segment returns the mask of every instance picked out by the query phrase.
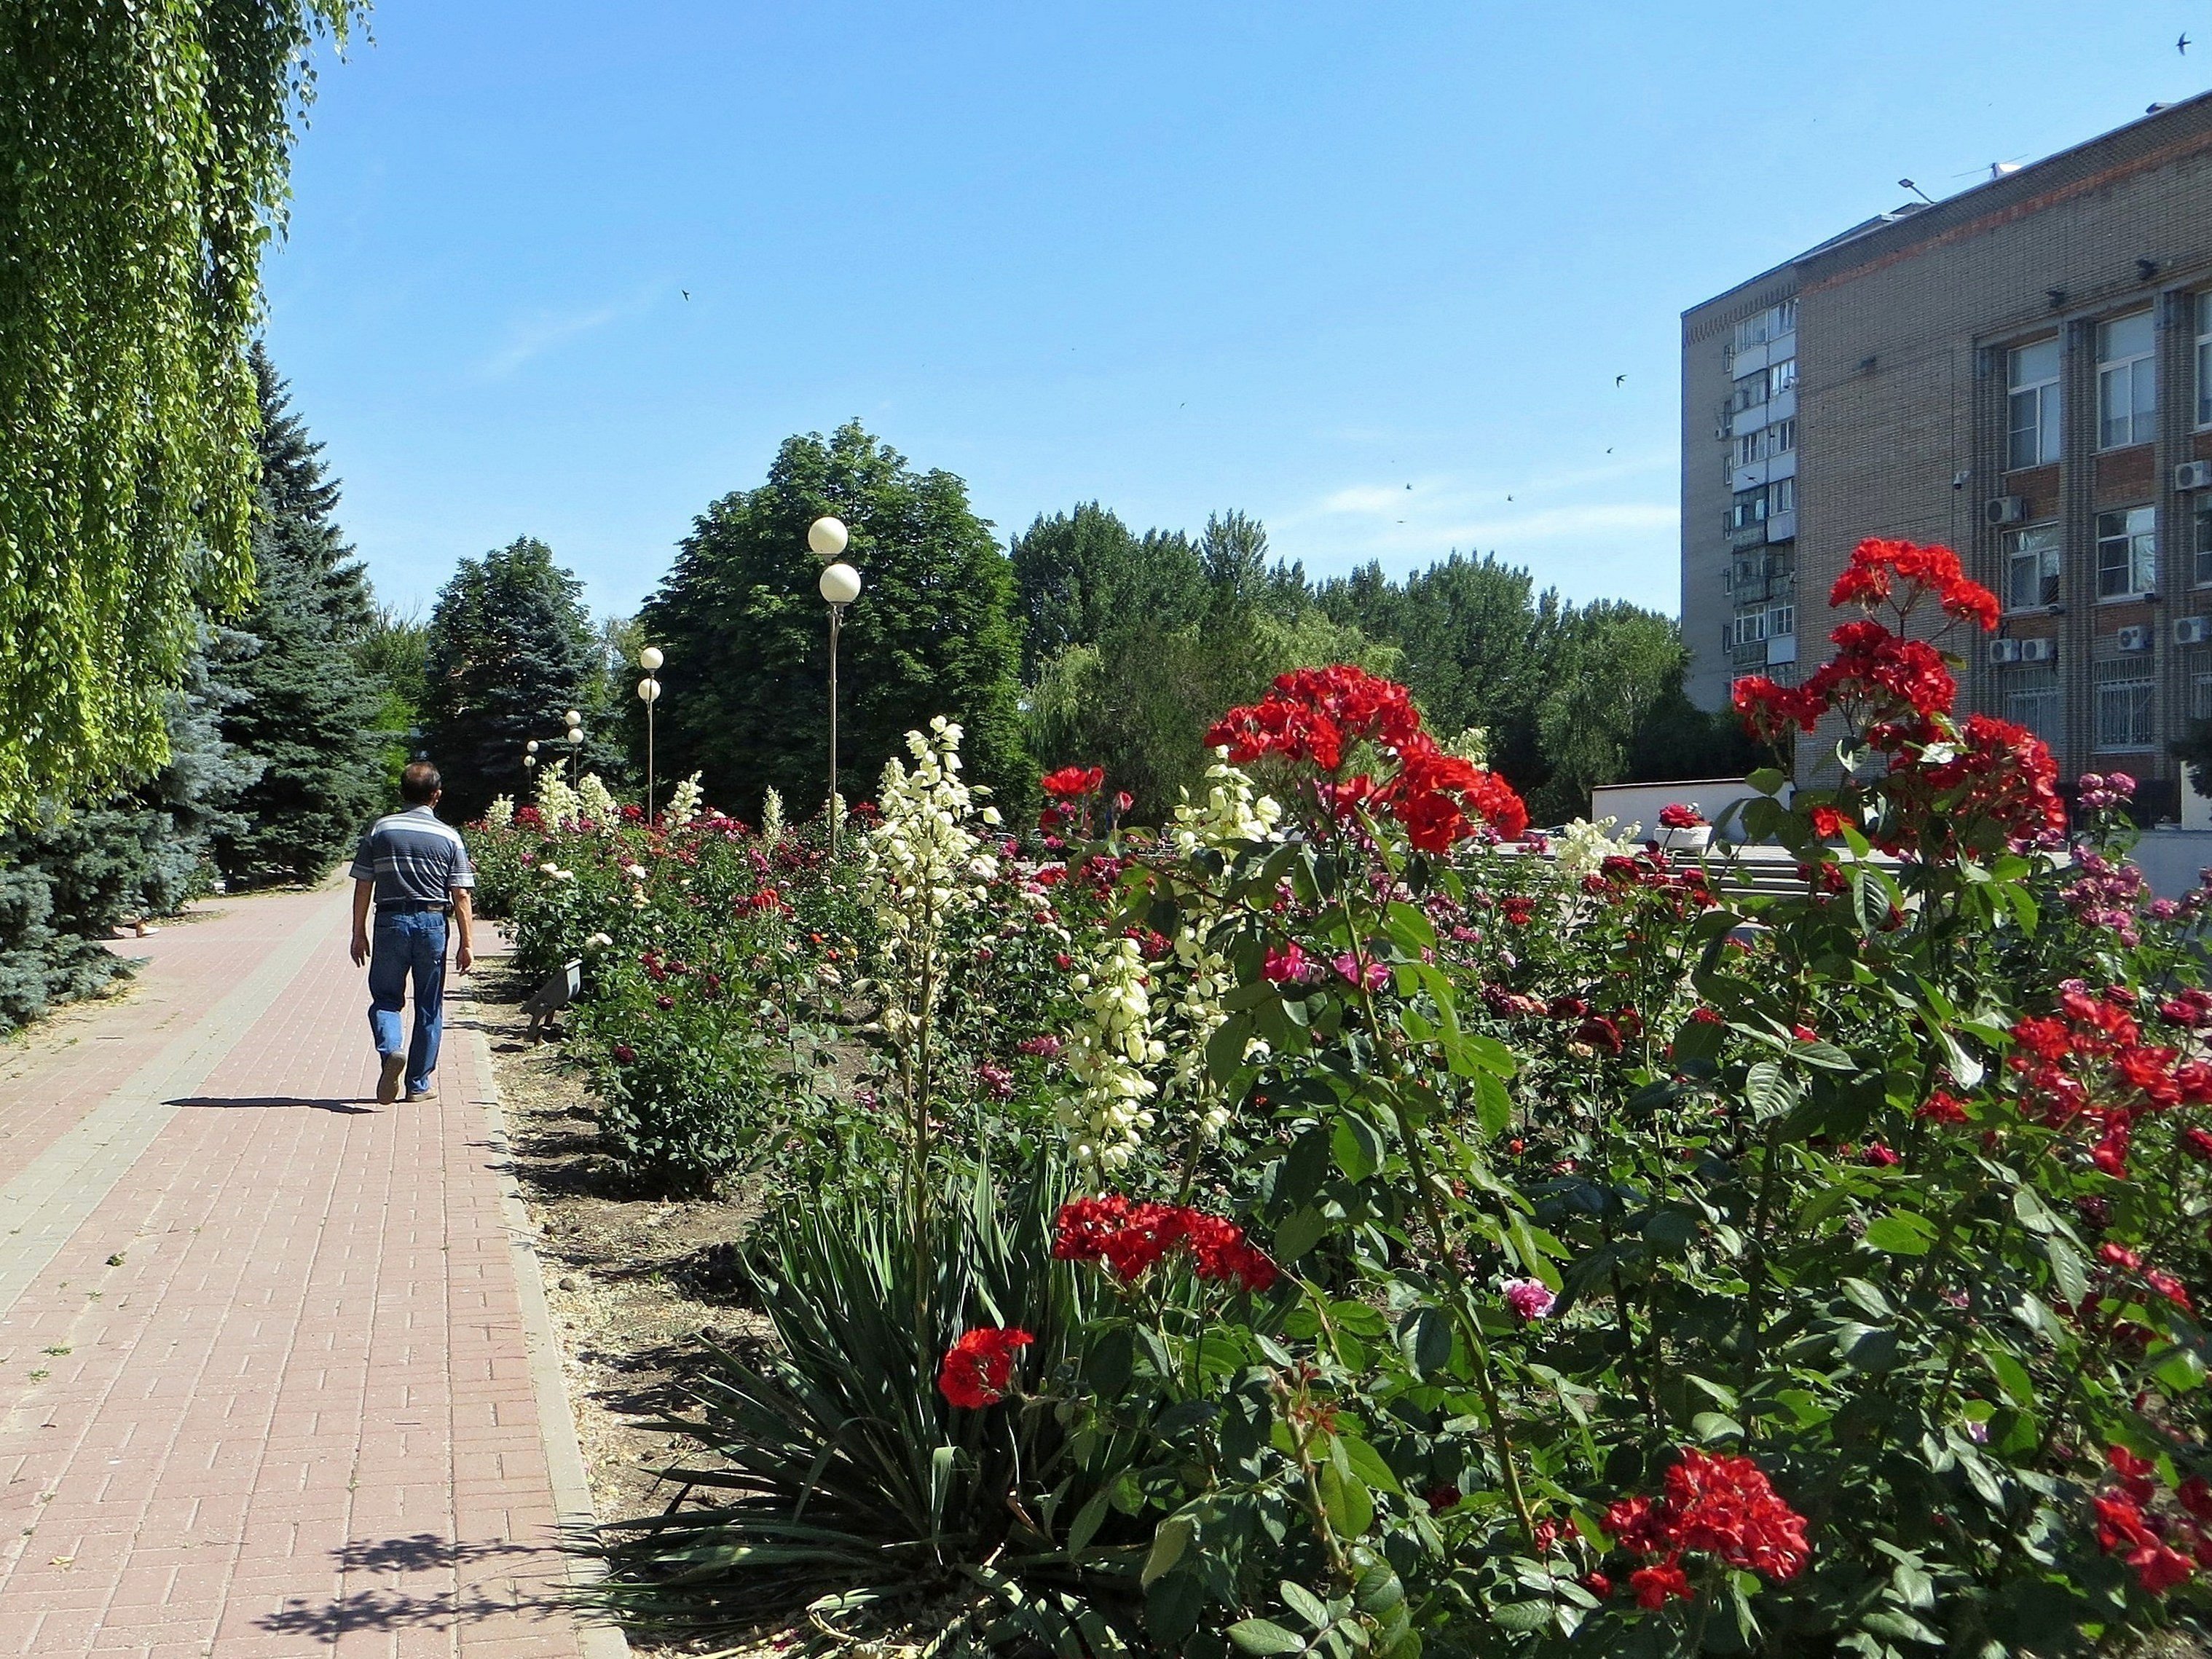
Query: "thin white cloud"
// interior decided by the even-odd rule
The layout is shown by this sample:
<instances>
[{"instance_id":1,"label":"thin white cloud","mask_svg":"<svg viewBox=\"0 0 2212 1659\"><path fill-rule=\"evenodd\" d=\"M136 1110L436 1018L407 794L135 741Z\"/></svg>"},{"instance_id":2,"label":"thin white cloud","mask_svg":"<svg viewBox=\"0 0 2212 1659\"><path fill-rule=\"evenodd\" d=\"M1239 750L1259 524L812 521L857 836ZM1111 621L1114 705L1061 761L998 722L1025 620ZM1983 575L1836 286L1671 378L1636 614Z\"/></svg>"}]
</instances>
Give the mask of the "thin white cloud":
<instances>
[{"instance_id":1,"label":"thin white cloud","mask_svg":"<svg viewBox=\"0 0 2212 1659\"><path fill-rule=\"evenodd\" d=\"M506 378L532 361L560 345L647 308L657 296L658 289L648 288L626 300L587 309L566 312L539 310L510 325L507 342L478 365L478 378L489 380Z\"/></svg>"},{"instance_id":2,"label":"thin white cloud","mask_svg":"<svg viewBox=\"0 0 2212 1659\"><path fill-rule=\"evenodd\" d=\"M1432 539L1440 532L1451 543L1506 544L1678 528L1679 505L1670 502L1628 502L1560 507L1437 526L1422 526L1423 538Z\"/></svg>"}]
</instances>

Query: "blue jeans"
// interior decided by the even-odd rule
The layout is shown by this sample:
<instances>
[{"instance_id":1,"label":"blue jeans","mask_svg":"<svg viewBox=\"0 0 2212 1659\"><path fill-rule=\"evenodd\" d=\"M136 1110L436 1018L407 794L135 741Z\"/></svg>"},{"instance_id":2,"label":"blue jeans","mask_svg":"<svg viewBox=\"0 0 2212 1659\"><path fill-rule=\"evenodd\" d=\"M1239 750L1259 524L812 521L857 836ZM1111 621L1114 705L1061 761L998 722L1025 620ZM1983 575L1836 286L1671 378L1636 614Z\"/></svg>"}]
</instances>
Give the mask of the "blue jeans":
<instances>
[{"instance_id":1,"label":"blue jeans","mask_svg":"<svg viewBox=\"0 0 2212 1659\"><path fill-rule=\"evenodd\" d=\"M408 1046L406 1086L410 1092L426 1090L436 1066L441 1034L447 924L447 917L437 910L376 915L368 981L372 1000L369 1016L375 1047L380 1057L400 1053L403 1039L402 1012L410 975L414 989L412 1041Z\"/></svg>"}]
</instances>

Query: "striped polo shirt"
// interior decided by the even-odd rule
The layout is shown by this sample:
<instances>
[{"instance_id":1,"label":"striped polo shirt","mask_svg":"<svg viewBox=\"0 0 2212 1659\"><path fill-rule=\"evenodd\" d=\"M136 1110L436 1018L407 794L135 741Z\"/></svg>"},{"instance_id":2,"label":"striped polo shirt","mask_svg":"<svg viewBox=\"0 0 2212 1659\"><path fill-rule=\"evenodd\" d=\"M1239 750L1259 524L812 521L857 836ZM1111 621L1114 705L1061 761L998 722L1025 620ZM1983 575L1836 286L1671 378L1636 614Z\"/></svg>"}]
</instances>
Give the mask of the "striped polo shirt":
<instances>
[{"instance_id":1,"label":"striped polo shirt","mask_svg":"<svg viewBox=\"0 0 2212 1659\"><path fill-rule=\"evenodd\" d=\"M472 888L475 878L464 842L458 830L437 818L430 806L423 805L380 818L361 839L349 873L353 879L374 881L377 903L413 902L437 905L447 904L453 890Z\"/></svg>"}]
</instances>

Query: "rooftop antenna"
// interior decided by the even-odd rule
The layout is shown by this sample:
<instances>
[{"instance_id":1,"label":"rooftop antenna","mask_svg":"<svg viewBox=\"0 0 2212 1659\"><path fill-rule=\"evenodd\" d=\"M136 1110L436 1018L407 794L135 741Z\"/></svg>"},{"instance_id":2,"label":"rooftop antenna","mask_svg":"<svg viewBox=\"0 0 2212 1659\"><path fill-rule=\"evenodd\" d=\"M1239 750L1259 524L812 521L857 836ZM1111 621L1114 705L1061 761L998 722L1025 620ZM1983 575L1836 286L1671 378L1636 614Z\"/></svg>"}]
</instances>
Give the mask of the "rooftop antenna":
<instances>
[{"instance_id":1,"label":"rooftop antenna","mask_svg":"<svg viewBox=\"0 0 2212 1659\"><path fill-rule=\"evenodd\" d=\"M1911 191L1928 204L1936 205L1936 200L1908 177L1897 181L1899 186Z\"/></svg>"}]
</instances>

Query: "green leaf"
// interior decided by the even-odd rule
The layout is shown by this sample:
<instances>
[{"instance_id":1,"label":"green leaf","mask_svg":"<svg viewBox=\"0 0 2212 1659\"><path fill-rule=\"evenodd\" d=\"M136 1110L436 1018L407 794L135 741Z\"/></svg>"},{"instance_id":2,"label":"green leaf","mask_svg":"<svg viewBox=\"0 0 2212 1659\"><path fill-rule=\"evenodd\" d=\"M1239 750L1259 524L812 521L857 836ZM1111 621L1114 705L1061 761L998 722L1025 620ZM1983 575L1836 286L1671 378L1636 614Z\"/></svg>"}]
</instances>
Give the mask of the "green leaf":
<instances>
[{"instance_id":1,"label":"green leaf","mask_svg":"<svg viewBox=\"0 0 2212 1659\"><path fill-rule=\"evenodd\" d=\"M1318 1206L1308 1204L1285 1218L1276 1229L1273 1242L1276 1260L1287 1266L1306 1254L1329 1231L1329 1224Z\"/></svg>"},{"instance_id":2,"label":"green leaf","mask_svg":"<svg viewBox=\"0 0 2212 1659\"><path fill-rule=\"evenodd\" d=\"M1882 1216L1869 1224L1864 1239L1870 1247L1886 1255L1916 1256L1926 1254L1932 1243L1936 1229L1923 1218L1908 1212L1896 1212Z\"/></svg>"},{"instance_id":3,"label":"green leaf","mask_svg":"<svg viewBox=\"0 0 2212 1659\"><path fill-rule=\"evenodd\" d=\"M2079 1307L2088 1293L2086 1266L2080 1256L2065 1239L2055 1231L2045 1236L2042 1242L2060 1294L2069 1305Z\"/></svg>"},{"instance_id":4,"label":"green leaf","mask_svg":"<svg viewBox=\"0 0 2212 1659\"><path fill-rule=\"evenodd\" d=\"M1698 1440L1708 1443L1728 1439L1741 1439L1744 1434L1743 1427L1734 1419L1718 1412L1704 1412L1697 1414L1692 1420L1692 1431Z\"/></svg>"},{"instance_id":5,"label":"green leaf","mask_svg":"<svg viewBox=\"0 0 2212 1659\"><path fill-rule=\"evenodd\" d=\"M1242 1620L1230 1626L1228 1637L1239 1650L1259 1659L1304 1651L1305 1641L1282 1626L1267 1620L1255 1618Z\"/></svg>"},{"instance_id":6,"label":"green leaf","mask_svg":"<svg viewBox=\"0 0 2212 1659\"><path fill-rule=\"evenodd\" d=\"M1776 769L1765 768L1752 771L1746 778L1746 785L1760 794L1770 797L1778 795L1790 781L1786 774Z\"/></svg>"},{"instance_id":7,"label":"green leaf","mask_svg":"<svg viewBox=\"0 0 2212 1659\"><path fill-rule=\"evenodd\" d=\"M1147 1588L1177 1565L1190 1542L1194 1528L1190 1517L1180 1512L1165 1518L1157 1528L1154 1540L1140 1572L1140 1584Z\"/></svg>"},{"instance_id":8,"label":"green leaf","mask_svg":"<svg viewBox=\"0 0 2212 1659\"><path fill-rule=\"evenodd\" d=\"M1553 1607L1549 1601L1522 1600L1492 1604L1487 1610L1489 1620L1503 1630L1516 1633L1528 1633L1545 1628L1552 1621Z\"/></svg>"},{"instance_id":9,"label":"green leaf","mask_svg":"<svg viewBox=\"0 0 2212 1659\"><path fill-rule=\"evenodd\" d=\"M1111 1487L1102 1487L1081 1509L1070 1527L1067 1543L1067 1553L1072 1557L1080 1553L1096 1534L1111 1508L1112 1491Z\"/></svg>"},{"instance_id":10,"label":"green leaf","mask_svg":"<svg viewBox=\"0 0 2212 1659\"><path fill-rule=\"evenodd\" d=\"M1396 1493L1402 1490L1397 1477L1371 1443L1356 1436L1345 1434L1338 1437L1352 1469L1370 1487Z\"/></svg>"},{"instance_id":11,"label":"green leaf","mask_svg":"<svg viewBox=\"0 0 2212 1659\"><path fill-rule=\"evenodd\" d=\"M1416 1372L1425 1378L1443 1370L1449 1365L1453 1353L1454 1334L1449 1322L1441 1310L1431 1306L1419 1306L1409 1311L1400 1322L1398 1335L1399 1347Z\"/></svg>"},{"instance_id":12,"label":"green leaf","mask_svg":"<svg viewBox=\"0 0 2212 1659\"><path fill-rule=\"evenodd\" d=\"M1744 1089L1745 1100L1755 1120L1762 1121L1790 1112L1797 1103L1797 1090L1777 1061L1761 1060L1752 1064L1747 1070Z\"/></svg>"},{"instance_id":13,"label":"green leaf","mask_svg":"<svg viewBox=\"0 0 2212 1659\"><path fill-rule=\"evenodd\" d=\"M1334 1622L1325 1603L1304 1588L1289 1580L1279 1583L1279 1591L1288 1607L1317 1632L1325 1630Z\"/></svg>"},{"instance_id":14,"label":"green leaf","mask_svg":"<svg viewBox=\"0 0 2212 1659\"><path fill-rule=\"evenodd\" d=\"M2023 1407L2031 1407L2035 1401L2032 1379L2026 1367L2010 1352L1993 1344L1983 1349L1982 1357L1999 1386L2014 1403Z\"/></svg>"},{"instance_id":15,"label":"green leaf","mask_svg":"<svg viewBox=\"0 0 2212 1659\"><path fill-rule=\"evenodd\" d=\"M1382 1153L1381 1143L1373 1128L1358 1116L1348 1115L1338 1119L1332 1132L1332 1146L1338 1166L1348 1179L1356 1182L1366 1180L1379 1167Z\"/></svg>"},{"instance_id":16,"label":"green leaf","mask_svg":"<svg viewBox=\"0 0 2212 1659\"><path fill-rule=\"evenodd\" d=\"M1346 1477L1333 1461L1323 1465L1320 1473L1320 1494L1323 1509L1338 1534L1347 1538L1358 1538L1366 1533L1374 1518L1374 1502L1364 1483L1356 1476Z\"/></svg>"}]
</instances>

